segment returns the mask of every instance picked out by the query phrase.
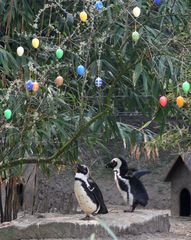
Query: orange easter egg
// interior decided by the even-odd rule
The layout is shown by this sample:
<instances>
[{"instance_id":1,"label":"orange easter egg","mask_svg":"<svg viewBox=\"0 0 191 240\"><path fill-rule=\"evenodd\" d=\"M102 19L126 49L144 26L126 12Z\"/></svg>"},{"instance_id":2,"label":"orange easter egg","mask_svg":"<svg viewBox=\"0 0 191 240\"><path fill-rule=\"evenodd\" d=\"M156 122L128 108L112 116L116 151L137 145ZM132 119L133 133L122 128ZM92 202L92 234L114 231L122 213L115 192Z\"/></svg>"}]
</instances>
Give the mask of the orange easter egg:
<instances>
[{"instance_id":1,"label":"orange easter egg","mask_svg":"<svg viewBox=\"0 0 191 240\"><path fill-rule=\"evenodd\" d=\"M33 89L32 87L33 92L38 92L39 88L39 84L36 80L33 84Z\"/></svg>"},{"instance_id":2,"label":"orange easter egg","mask_svg":"<svg viewBox=\"0 0 191 240\"><path fill-rule=\"evenodd\" d=\"M181 96L180 96L176 98L176 105L177 103L178 107L182 108L180 107L183 107L184 103L184 98Z\"/></svg>"},{"instance_id":3,"label":"orange easter egg","mask_svg":"<svg viewBox=\"0 0 191 240\"><path fill-rule=\"evenodd\" d=\"M64 80L62 76L57 76L55 80L55 83L58 88L60 86L63 85Z\"/></svg>"}]
</instances>

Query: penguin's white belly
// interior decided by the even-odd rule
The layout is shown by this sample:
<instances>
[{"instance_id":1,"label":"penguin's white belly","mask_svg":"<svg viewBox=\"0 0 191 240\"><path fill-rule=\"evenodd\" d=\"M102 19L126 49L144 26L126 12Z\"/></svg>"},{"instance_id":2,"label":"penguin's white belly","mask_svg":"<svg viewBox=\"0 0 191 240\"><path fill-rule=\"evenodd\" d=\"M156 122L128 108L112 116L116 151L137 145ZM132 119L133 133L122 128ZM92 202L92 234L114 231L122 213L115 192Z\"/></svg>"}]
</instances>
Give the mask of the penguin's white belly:
<instances>
[{"instance_id":1,"label":"penguin's white belly","mask_svg":"<svg viewBox=\"0 0 191 240\"><path fill-rule=\"evenodd\" d=\"M80 181L76 180L74 184L74 190L76 197L81 209L87 214L91 214L94 213L97 209L97 205L91 200L82 186L82 183Z\"/></svg>"},{"instance_id":2,"label":"penguin's white belly","mask_svg":"<svg viewBox=\"0 0 191 240\"><path fill-rule=\"evenodd\" d=\"M122 190L121 189L119 185L119 184L116 174L115 177L115 181L118 189L125 202L127 202L127 192Z\"/></svg>"},{"instance_id":3,"label":"penguin's white belly","mask_svg":"<svg viewBox=\"0 0 191 240\"><path fill-rule=\"evenodd\" d=\"M129 181L127 181L128 189L129 199L129 203L131 207L133 204L133 202L134 198L132 192L131 194L131 190L130 186Z\"/></svg>"}]
</instances>

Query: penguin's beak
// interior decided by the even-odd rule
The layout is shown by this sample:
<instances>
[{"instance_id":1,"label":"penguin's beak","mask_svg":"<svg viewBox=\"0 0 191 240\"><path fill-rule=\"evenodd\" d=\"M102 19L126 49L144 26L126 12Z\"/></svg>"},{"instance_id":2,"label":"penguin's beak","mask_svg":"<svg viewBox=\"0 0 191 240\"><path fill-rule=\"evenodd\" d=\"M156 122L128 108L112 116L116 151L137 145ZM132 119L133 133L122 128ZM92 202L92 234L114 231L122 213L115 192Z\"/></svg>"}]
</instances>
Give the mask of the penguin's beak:
<instances>
[{"instance_id":1,"label":"penguin's beak","mask_svg":"<svg viewBox=\"0 0 191 240\"><path fill-rule=\"evenodd\" d=\"M112 162L110 162L104 166L107 168L113 168L113 166Z\"/></svg>"},{"instance_id":2,"label":"penguin's beak","mask_svg":"<svg viewBox=\"0 0 191 240\"><path fill-rule=\"evenodd\" d=\"M82 168L80 164L77 163L73 166L73 170L76 172L74 173L81 172Z\"/></svg>"},{"instance_id":3,"label":"penguin's beak","mask_svg":"<svg viewBox=\"0 0 191 240\"><path fill-rule=\"evenodd\" d=\"M117 162L113 160L105 166L107 167L105 168L110 168L114 169L117 165Z\"/></svg>"},{"instance_id":4,"label":"penguin's beak","mask_svg":"<svg viewBox=\"0 0 191 240\"><path fill-rule=\"evenodd\" d=\"M77 170L77 164L75 164L72 166L72 169L76 174Z\"/></svg>"},{"instance_id":5,"label":"penguin's beak","mask_svg":"<svg viewBox=\"0 0 191 240\"><path fill-rule=\"evenodd\" d=\"M82 166L80 164L76 164L76 171L78 172L82 172Z\"/></svg>"}]
</instances>

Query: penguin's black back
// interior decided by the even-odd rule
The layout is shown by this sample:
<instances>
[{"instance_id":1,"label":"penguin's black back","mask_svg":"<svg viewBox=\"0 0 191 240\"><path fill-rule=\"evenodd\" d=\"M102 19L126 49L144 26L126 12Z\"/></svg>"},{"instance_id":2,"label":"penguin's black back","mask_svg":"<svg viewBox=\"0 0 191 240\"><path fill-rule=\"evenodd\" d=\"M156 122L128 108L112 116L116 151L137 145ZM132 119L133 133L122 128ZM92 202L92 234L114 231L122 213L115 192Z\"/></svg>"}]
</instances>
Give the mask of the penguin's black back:
<instances>
[{"instance_id":1,"label":"penguin's black back","mask_svg":"<svg viewBox=\"0 0 191 240\"><path fill-rule=\"evenodd\" d=\"M119 186L122 191L126 191L128 194L128 186L125 181L121 180L118 175L117 177ZM125 178L125 176L120 177L122 178ZM124 180L125 180L126 179L124 179Z\"/></svg>"},{"instance_id":2,"label":"penguin's black back","mask_svg":"<svg viewBox=\"0 0 191 240\"><path fill-rule=\"evenodd\" d=\"M129 177L129 183L131 187L131 192L133 195L133 200L134 198L133 202L135 203L138 203L143 206L146 206L148 203L149 198L146 190L143 184L139 179L135 177L131 177L130 179Z\"/></svg>"},{"instance_id":3,"label":"penguin's black back","mask_svg":"<svg viewBox=\"0 0 191 240\"><path fill-rule=\"evenodd\" d=\"M92 178L88 178L88 182L90 185L91 189L91 193L93 194L96 204L100 206L100 208L98 212L96 213L100 214L104 214L108 213L108 211L106 205L105 205L102 193L97 184L96 184Z\"/></svg>"},{"instance_id":4,"label":"penguin's black back","mask_svg":"<svg viewBox=\"0 0 191 240\"><path fill-rule=\"evenodd\" d=\"M121 160L122 164L120 168L120 174L121 176L125 175L128 171L128 164L126 160L121 156L118 158Z\"/></svg>"}]
</instances>

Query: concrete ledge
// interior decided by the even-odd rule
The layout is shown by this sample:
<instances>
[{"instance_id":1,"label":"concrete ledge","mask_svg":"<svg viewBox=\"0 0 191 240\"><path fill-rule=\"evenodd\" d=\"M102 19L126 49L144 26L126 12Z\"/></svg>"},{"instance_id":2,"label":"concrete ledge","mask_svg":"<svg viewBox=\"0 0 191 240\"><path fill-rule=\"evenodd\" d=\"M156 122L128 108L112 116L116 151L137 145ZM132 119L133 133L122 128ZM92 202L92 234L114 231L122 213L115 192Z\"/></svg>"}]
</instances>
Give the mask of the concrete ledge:
<instances>
[{"instance_id":1,"label":"concrete ledge","mask_svg":"<svg viewBox=\"0 0 191 240\"><path fill-rule=\"evenodd\" d=\"M100 221L105 223L117 236L123 237L130 234L136 235L144 233L167 232L169 231L170 226L168 214L168 211L152 210L137 210L133 213L125 213L121 210L111 210L107 215L100 215L95 218L95 220L87 221L83 221L79 219L85 216L81 214L68 215L54 214L49 213L43 214L44 218L39 218L36 216L27 215L14 221L0 225L0 240L8 240L31 239L57 239L66 238L81 239L88 238L92 233L96 233L96 237L104 238L108 237L108 232L100 225Z\"/></svg>"}]
</instances>

